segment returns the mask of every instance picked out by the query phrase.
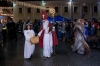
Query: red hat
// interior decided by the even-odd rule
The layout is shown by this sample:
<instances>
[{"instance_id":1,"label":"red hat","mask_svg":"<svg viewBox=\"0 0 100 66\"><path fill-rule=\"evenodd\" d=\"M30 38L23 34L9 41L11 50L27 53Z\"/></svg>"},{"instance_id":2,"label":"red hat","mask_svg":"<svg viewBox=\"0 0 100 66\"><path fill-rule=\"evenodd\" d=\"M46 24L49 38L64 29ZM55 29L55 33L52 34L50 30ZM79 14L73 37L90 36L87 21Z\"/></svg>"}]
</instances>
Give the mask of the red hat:
<instances>
[{"instance_id":1,"label":"red hat","mask_svg":"<svg viewBox=\"0 0 100 66\"><path fill-rule=\"evenodd\" d=\"M47 20L47 16L46 11L43 11L42 14L42 20Z\"/></svg>"}]
</instances>

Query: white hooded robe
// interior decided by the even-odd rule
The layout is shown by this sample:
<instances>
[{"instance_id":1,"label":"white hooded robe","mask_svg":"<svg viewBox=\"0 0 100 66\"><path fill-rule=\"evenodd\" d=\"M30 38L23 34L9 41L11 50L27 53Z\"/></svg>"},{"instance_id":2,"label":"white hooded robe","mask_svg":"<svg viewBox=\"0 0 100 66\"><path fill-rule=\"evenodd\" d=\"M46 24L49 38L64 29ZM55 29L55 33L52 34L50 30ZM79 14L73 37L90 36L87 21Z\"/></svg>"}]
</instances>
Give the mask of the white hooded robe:
<instances>
[{"instance_id":1,"label":"white hooded robe","mask_svg":"<svg viewBox=\"0 0 100 66\"><path fill-rule=\"evenodd\" d=\"M31 44L30 42L30 38L34 36L35 36L35 34L33 30L24 30L25 41L24 50L24 58L30 58L33 53L35 49L35 44Z\"/></svg>"}]
</instances>

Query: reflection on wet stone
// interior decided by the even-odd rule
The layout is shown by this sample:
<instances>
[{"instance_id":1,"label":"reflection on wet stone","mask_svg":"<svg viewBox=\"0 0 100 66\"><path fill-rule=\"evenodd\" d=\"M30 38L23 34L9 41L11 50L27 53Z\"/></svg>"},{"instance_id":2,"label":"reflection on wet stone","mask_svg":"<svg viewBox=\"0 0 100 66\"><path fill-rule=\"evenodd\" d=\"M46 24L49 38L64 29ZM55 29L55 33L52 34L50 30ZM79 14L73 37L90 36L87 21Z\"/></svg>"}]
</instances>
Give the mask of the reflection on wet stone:
<instances>
[{"instance_id":1,"label":"reflection on wet stone","mask_svg":"<svg viewBox=\"0 0 100 66\"><path fill-rule=\"evenodd\" d=\"M24 66L32 66L32 65L34 62L32 64L30 60L24 60Z\"/></svg>"},{"instance_id":2,"label":"reflection on wet stone","mask_svg":"<svg viewBox=\"0 0 100 66\"><path fill-rule=\"evenodd\" d=\"M82 59L84 58L84 55L77 54L76 52L72 52L70 46L72 45L70 44L65 42L59 41L59 45L57 46L56 47L56 54L52 56L52 57L45 60L43 60L43 51L42 51L43 49L41 48L37 45L36 45L34 54L33 55L31 60L28 60L24 59L24 37L21 37L17 42L15 41L11 41L7 42L4 48L0 47L0 62L0 66L100 66L99 64L100 58L100 54L99 50L97 50L91 49L91 54L89 58ZM1 57L2 55L3 57ZM2 58L2 61L1 59Z\"/></svg>"},{"instance_id":3,"label":"reflection on wet stone","mask_svg":"<svg viewBox=\"0 0 100 66\"><path fill-rule=\"evenodd\" d=\"M5 66L5 57L3 48L1 44L0 45L0 66Z\"/></svg>"}]
</instances>

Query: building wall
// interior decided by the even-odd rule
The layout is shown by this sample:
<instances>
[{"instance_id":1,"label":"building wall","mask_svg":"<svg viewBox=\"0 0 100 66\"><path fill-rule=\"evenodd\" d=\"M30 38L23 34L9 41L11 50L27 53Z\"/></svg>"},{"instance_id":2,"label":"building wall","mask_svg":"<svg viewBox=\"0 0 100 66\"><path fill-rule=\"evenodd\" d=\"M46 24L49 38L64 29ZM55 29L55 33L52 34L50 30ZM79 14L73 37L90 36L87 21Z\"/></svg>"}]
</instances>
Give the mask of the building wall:
<instances>
[{"instance_id":1,"label":"building wall","mask_svg":"<svg viewBox=\"0 0 100 66\"><path fill-rule=\"evenodd\" d=\"M60 15L67 18L72 19L72 20L77 19L81 17L82 5L83 2L78 2L78 0L76 0L76 3L75 1L71 3L72 2L65 1L67 2L63 1L45 1L46 5L44 6L48 7L52 7L53 8L58 7L58 12L55 13L55 16ZM31 8L31 13L28 13L27 10L28 7L21 6L17 5L14 4L13 6L14 20L16 22L18 22L18 20L27 20L28 18L32 20L33 22L35 18L36 19L41 19L42 15L41 16L42 10L40 10L40 13L37 13L37 9L35 8ZM95 2L93 1L89 2L87 1L85 2L88 10L87 10L86 14L85 19L90 20L93 18L95 18L99 19L100 17L100 2L96 2L95 0ZM37 1L33 2L34 1L28 1L27 3L33 4L36 5L41 6L41 1ZM96 12L94 12L94 6L97 6L98 7L98 11ZM68 7L68 12L66 12L64 11L64 7ZM75 13L74 11L74 7L77 7L77 11ZM22 8L22 13L19 13L19 8ZM49 12L47 13L48 15L49 16L53 17L52 16Z\"/></svg>"}]
</instances>

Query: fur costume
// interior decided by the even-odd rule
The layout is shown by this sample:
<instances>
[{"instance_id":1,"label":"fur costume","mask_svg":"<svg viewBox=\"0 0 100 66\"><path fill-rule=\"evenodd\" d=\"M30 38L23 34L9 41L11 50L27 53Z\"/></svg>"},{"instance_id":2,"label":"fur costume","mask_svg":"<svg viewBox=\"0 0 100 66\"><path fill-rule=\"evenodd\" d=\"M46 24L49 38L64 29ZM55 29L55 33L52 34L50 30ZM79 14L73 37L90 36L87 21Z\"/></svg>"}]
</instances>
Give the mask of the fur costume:
<instances>
[{"instance_id":1,"label":"fur costume","mask_svg":"<svg viewBox=\"0 0 100 66\"><path fill-rule=\"evenodd\" d=\"M75 41L74 45L71 46L72 50L73 51L77 51L77 53L82 54L84 54L88 56L90 52L89 46L88 45L85 40L86 37L84 33L85 33L84 24L84 20L82 19L78 19L78 20L75 25L74 30Z\"/></svg>"}]
</instances>

